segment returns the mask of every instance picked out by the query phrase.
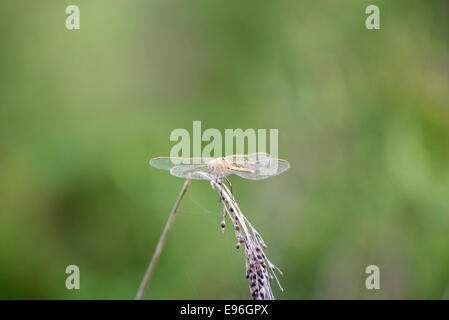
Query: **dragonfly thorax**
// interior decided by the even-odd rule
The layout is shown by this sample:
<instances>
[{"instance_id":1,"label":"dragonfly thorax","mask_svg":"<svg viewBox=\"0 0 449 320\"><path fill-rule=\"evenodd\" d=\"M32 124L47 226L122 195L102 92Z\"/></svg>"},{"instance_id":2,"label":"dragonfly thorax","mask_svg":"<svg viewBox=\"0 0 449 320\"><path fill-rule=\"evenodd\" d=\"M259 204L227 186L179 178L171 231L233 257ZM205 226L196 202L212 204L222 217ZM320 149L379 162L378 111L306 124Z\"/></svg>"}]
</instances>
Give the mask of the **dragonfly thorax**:
<instances>
[{"instance_id":1,"label":"dragonfly thorax","mask_svg":"<svg viewBox=\"0 0 449 320\"><path fill-rule=\"evenodd\" d=\"M211 160L208 164L209 169L214 175L219 176L223 175L227 170L230 164L230 163L227 159L223 158L218 158Z\"/></svg>"}]
</instances>

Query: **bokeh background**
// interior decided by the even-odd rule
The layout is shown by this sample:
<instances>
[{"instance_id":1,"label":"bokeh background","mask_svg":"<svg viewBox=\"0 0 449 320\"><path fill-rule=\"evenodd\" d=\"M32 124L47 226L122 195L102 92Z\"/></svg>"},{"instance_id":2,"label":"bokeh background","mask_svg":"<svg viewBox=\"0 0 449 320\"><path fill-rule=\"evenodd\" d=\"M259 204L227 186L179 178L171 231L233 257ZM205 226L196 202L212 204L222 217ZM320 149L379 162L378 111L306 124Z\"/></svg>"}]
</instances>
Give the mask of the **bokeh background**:
<instances>
[{"instance_id":1,"label":"bokeh background","mask_svg":"<svg viewBox=\"0 0 449 320\"><path fill-rule=\"evenodd\" d=\"M178 127L192 131L192 120L201 120L203 128L279 128L279 155L291 162L291 169L280 176L259 182L232 177L234 191L241 208L269 244L268 257L284 271L282 293L272 284L277 299L440 299L449 298L449 10L448 1L203 1L131 1L119 0L27 1L2 1L0 11L0 299L133 299L183 181L148 165L149 158L168 155L174 143L169 141L170 132ZM184 199L146 294L146 299L249 299L243 252L235 249L233 230L220 231L221 209L216 194L206 182L194 181ZM369 32L365 27L365 8L372 3L380 6L381 30ZM65 7L76 3L81 9L81 30L65 30ZM372 263L381 268L381 290L366 290L364 268ZM72 263L81 269L81 290L70 291L65 288L65 268Z\"/></svg>"}]
</instances>

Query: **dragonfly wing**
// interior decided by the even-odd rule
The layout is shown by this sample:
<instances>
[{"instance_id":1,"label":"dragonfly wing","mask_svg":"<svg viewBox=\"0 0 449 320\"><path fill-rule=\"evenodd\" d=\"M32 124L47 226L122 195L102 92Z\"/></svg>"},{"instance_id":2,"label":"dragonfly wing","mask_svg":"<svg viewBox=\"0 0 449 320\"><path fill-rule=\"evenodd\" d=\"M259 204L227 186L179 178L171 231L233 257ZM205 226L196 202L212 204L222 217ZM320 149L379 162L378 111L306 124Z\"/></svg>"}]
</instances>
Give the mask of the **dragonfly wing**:
<instances>
[{"instance_id":1,"label":"dragonfly wing","mask_svg":"<svg viewBox=\"0 0 449 320\"><path fill-rule=\"evenodd\" d=\"M266 159L252 162L248 162L243 166L239 166L239 169L232 170L232 174L233 173L243 178L253 180L260 180L268 178L279 174L287 170L290 166L289 162L285 160L281 159Z\"/></svg>"},{"instance_id":2,"label":"dragonfly wing","mask_svg":"<svg viewBox=\"0 0 449 320\"><path fill-rule=\"evenodd\" d=\"M255 153L244 155L229 155L224 158L232 163L244 164L248 162L254 162L259 160L268 159L272 159L272 158L269 154L262 152L257 152L259 153Z\"/></svg>"},{"instance_id":3,"label":"dragonfly wing","mask_svg":"<svg viewBox=\"0 0 449 320\"><path fill-rule=\"evenodd\" d=\"M209 158L192 158L172 157L158 157L151 159L149 163L154 167L161 169L168 170L176 166L185 165L202 165L206 164L209 160Z\"/></svg>"},{"instance_id":4,"label":"dragonfly wing","mask_svg":"<svg viewBox=\"0 0 449 320\"><path fill-rule=\"evenodd\" d=\"M207 178L202 173L212 174L208 166L203 164L204 165L183 165L175 166L170 169L170 173L174 176L182 178L187 178L199 180L206 180Z\"/></svg>"}]
</instances>

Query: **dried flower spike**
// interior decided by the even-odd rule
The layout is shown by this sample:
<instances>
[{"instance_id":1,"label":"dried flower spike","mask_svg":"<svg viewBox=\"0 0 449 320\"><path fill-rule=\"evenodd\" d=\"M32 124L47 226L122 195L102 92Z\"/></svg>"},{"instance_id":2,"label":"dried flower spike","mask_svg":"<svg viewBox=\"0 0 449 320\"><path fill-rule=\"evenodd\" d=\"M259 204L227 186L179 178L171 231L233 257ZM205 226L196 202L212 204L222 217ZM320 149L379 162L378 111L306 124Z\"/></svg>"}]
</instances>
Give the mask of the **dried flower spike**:
<instances>
[{"instance_id":1,"label":"dried flower spike","mask_svg":"<svg viewBox=\"0 0 449 320\"><path fill-rule=\"evenodd\" d=\"M270 284L271 279L275 279L281 291L283 290L277 278L276 271L282 276L282 272L270 262L264 252L267 247L261 236L241 211L233 195L225 184L223 183L213 175L203 172L197 173L210 181L212 188L218 191L223 207L223 220L221 224L223 231L225 226L225 219L229 218L234 226L237 240L236 249L240 248L240 244L245 244L246 272L245 276L249 281L250 292L254 300L275 300ZM265 281L266 278L270 281Z\"/></svg>"}]
</instances>

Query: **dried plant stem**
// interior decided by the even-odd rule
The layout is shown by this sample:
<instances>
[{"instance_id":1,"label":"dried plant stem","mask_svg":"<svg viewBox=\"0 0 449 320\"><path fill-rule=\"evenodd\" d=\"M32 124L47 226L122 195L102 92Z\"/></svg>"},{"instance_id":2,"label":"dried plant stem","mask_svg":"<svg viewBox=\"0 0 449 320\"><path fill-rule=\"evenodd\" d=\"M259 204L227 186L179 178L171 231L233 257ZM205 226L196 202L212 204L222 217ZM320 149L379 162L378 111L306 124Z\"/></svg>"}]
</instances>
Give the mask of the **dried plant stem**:
<instances>
[{"instance_id":1,"label":"dried plant stem","mask_svg":"<svg viewBox=\"0 0 449 320\"><path fill-rule=\"evenodd\" d=\"M183 187L175 204L168 220L157 245L154 253L141 284L136 296L136 300L141 300L144 294L152 273L158 260L165 242L169 230L174 220L175 216L180 204L182 199L188 188L190 184L191 180L187 179L185 182Z\"/></svg>"},{"instance_id":2,"label":"dried plant stem","mask_svg":"<svg viewBox=\"0 0 449 320\"><path fill-rule=\"evenodd\" d=\"M272 263L265 254L264 250L268 247L258 232L249 221L240 209L232 193L226 185L219 179L214 176L200 171L197 175L209 180L212 188L217 190L223 205L223 219L221 223L221 228L223 232L226 226L226 217L231 220L237 240L236 248L238 249L243 245L245 252L246 276L249 282L250 292L254 300L275 300L270 283L274 278L282 292L283 290L276 274L282 275L281 270Z\"/></svg>"}]
</instances>

